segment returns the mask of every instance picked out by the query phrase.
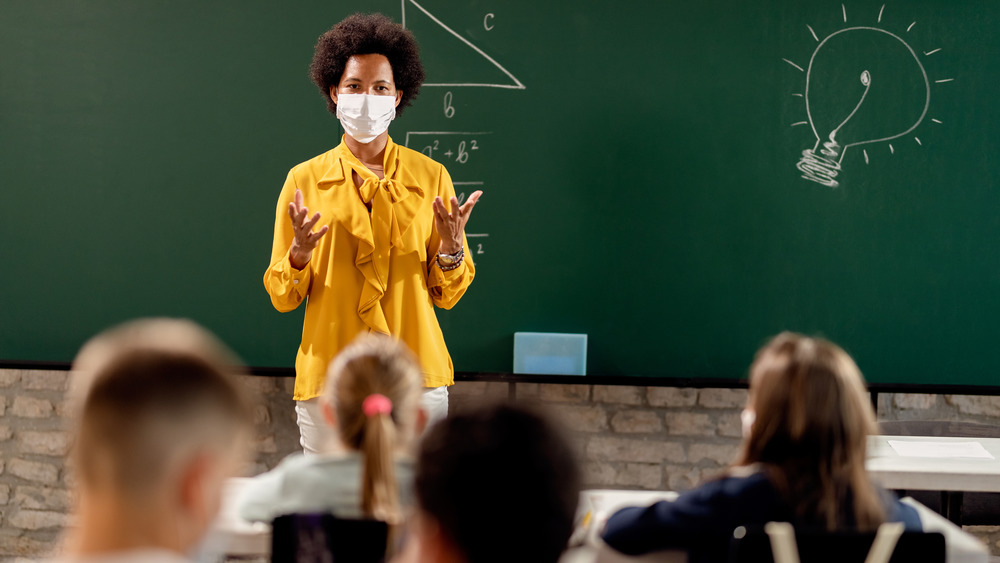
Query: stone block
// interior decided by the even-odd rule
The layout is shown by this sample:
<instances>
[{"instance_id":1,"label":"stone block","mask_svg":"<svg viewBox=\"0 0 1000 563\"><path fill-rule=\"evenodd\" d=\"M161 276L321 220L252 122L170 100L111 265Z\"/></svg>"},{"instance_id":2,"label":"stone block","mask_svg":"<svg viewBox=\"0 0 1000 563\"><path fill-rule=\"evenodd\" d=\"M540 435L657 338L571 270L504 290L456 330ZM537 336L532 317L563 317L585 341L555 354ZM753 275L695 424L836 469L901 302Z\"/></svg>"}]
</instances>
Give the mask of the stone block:
<instances>
[{"instance_id":1,"label":"stone block","mask_svg":"<svg viewBox=\"0 0 1000 563\"><path fill-rule=\"evenodd\" d=\"M54 403L55 415L60 418L65 418L69 416L69 409L79 407L71 401L67 400L61 400Z\"/></svg>"},{"instance_id":2,"label":"stone block","mask_svg":"<svg viewBox=\"0 0 1000 563\"><path fill-rule=\"evenodd\" d=\"M719 408L742 409L746 402L747 394L747 390L743 389L718 389L712 388L699 390L698 404L703 407L710 408Z\"/></svg>"},{"instance_id":3,"label":"stone block","mask_svg":"<svg viewBox=\"0 0 1000 563\"><path fill-rule=\"evenodd\" d=\"M49 463L28 461L20 458L9 460L7 467L10 474L25 480L47 484L55 484L58 480L58 466Z\"/></svg>"},{"instance_id":4,"label":"stone block","mask_svg":"<svg viewBox=\"0 0 1000 563\"><path fill-rule=\"evenodd\" d=\"M665 416L665 422L668 433L672 435L695 436L713 436L716 434L717 422L713 416L705 413L701 413L685 411L668 411Z\"/></svg>"},{"instance_id":5,"label":"stone block","mask_svg":"<svg viewBox=\"0 0 1000 563\"><path fill-rule=\"evenodd\" d=\"M67 515L59 512L48 511L26 510L22 509L17 511L11 516L7 518L7 522L11 527L27 530L36 530L48 528L59 528L64 527L67 521Z\"/></svg>"},{"instance_id":6,"label":"stone block","mask_svg":"<svg viewBox=\"0 0 1000 563\"><path fill-rule=\"evenodd\" d=\"M703 460L709 460L714 462L720 466L728 465L734 459L738 452L739 443L729 444L703 443L696 443L690 445L688 449L688 458L691 463L697 463Z\"/></svg>"},{"instance_id":7,"label":"stone block","mask_svg":"<svg viewBox=\"0 0 1000 563\"><path fill-rule=\"evenodd\" d=\"M67 387L68 377L69 371L50 371L33 370L23 372L21 383L22 389L35 390L49 390L64 391Z\"/></svg>"},{"instance_id":8,"label":"stone block","mask_svg":"<svg viewBox=\"0 0 1000 563\"><path fill-rule=\"evenodd\" d=\"M0 442L10 440L13 435L13 431L9 425L0 425Z\"/></svg>"},{"instance_id":9,"label":"stone block","mask_svg":"<svg viewBox=\"0 0 1000 563\"><path fill-rule=\"evenodd\" d=\"M45 418L51 416L53 412L53 404L48 400L25 396L17 396L14 401L10 411L13 416L25 418Z\"/></svg>"},{"instance_id":10,"label":"stone block","mask_svg":"<svg viewBox=\"0 0 1000 563\"><path fill-rule=\"evenodd\" d=\"M5 484L0 484L0 505L5 505L9 503L10 497L10 486Z\"/></svg>"},{"instance_id":11,"label":"stone block","mask_svg":"<svg viewBox=\"0 0 1000 563\"><path fill-rule=\"evenodd\" d=\"M588 486L609 487L615 485L615 477L619 472L613 464L605 462L586 461L581 465L582 479L583 484Z\"/></svg>"},{"instance_id":12,"label":"stone block","mask_svg":"<svg viewBox=\"0 0 1000 563\"><path fill-rule=\"evenodd\" d=\"M57 530L51 530L40 532L36 531L26 535L22 531L7 527L0 527L0 557L11 555L23 555L29 557L18 557L11 559L0 559L5 562L14 563L36 563L40 561L50 561L49 554L53 554L53 550L58 541Z\"/></svg>"},{"instance_id":13,"label":"stone block","mask_svg":"<svg viewBox=\"0 0 1000 563\"><path fill-rule=\"evenodd\" d=\"M6 413L7 400L6 396L0 395L0 416L2 416Z\"/></svg>"},{"instance_id":14,"label":"stone block","mask_svg":"<svg viewBox=\"0 0 1000 563\"><path fill-rule=\"evenodd\" d=\"M595 385L593 388L593 401L603 403L630 405L641 405L643 402L644 388L640 387L632 386L602 385Z\"/></svg>"},{"instance_id":15,"label":"stone block","mask_svg":"<svg viewBox=\"0 0 1000 563\"><path fill-rule=\"evenodd\" d=\"M237 377L237 380L241 387L242 387L252 395L269 395L277 392L278 388L276 378L269 376L243 375Z\"/></svg>"},{"instance_id":16,"label":"stone block","mask_svg":"<svg viewBox=\"0 0 1000 563\"><path fill-rule=\"evenodd\" d=\"M518 398L527 398L538 397L540 392L540 384L534 383L516 383L516 394Z\"/></svg>"},{"instance_id":17,"label":"stone block","mask_svg":"<svg viewBox=\"0 0 1000 563\"><path fill-rule=\"evenodd\" d=\"M646 433L646 434L662 432L663 428L659 415L655 412L646 410L629 410L616 413L611 420L611 426L614 431L618 433Z\"/></svg>"},{"instance_id":18,"label":"stone block","mask_svg":"<svg viewBox=\"0 0 1000 563\"><path fill-rule=\"evenodd\" d=\"M725 437L738 438L742 439L742 425L740 413L732 412L726 412L718 415L717 419L718 423L716 429L717 435Z\"/></svg>"},{"instance_id":19,"label":"stone block","mask_svg":"<svg viewBox=\"0 0 1000 563\"><path fill-rule=\"evenodd\" d=\"M604 408L596 406L558 404L560 405L550 405L547 409L568 429L574 432L600 432L608 429L608 418Z\"/></svg>"},{"instance_id":20,"label":"stone block","mask_svg":"<svg viewBox=\"0 0 1000 563\"><path fill-rule=\"evenodd\" d=\"M590 398L591 386L587 385L557 384L541 384L539 388L539 398L544 401L551 402L587 402Z\"/></svg>"},{"instance_id":21,"label":"stone block","mask_svg":"<svg viewBox=\"0 0 1000 563\"><path fill-rule=\"evenodd\" d=\"M269 454L277 453L278 449L276 444L275 435L272 433L266 435L257 437L255 443L255 448L258 453L271 453Z\"/></svg>"},{"instance_id":22,"label":"stone block","mask_svg":"<svg viewBox=\"0 0 1000 563\"><path fill-rule=\"evenodd\" d=\"M946 402L956 408L960 413L972 415L981 415L993 417L1000 417L1000 396L981 396L959 395L945 395Z\"/></svg>"},{"instance_id":23,"label":"stone block","mask_svg":"<svg viewBox=\"0 0 1000 563\"><path fill-rule=\"evenodd\" d=\"M668 489L674 491L685 491L693 488L700 484L702 474L699 468L690 466L672 465L667 465L664 469L664 473Z\"/></svg>"},{"instance_id":24,"label":"stone block","mask_svg":"<svg viewBox=\"0 0 1000 563\"><path fill-rule=\"evenodd\" d=\"M284 392L290 396L294 394L294 389L295 377L286 377L285 378L281 378Z\"/></svg>"},{"instance_id":25,"label":"stone block","mask_svg":"<svg viewBox=\"0 0 1000 563\"><path fill-rule=\"evenodd\" d=\"M463 381L457 383L449 388L449 397L477 396L476 397L486 394L487 382L479 381Z\"/></svg>"},{"instance_id":26,"label":"stone block","mask_svg":"<svg viewBox=\"0 0 1000 563\"><path fill-rule=\"evenodd\" d=\"M53 456L64 456L68 452L69 446L69 438L67 433L59 431L49 432L24 431L19 433L18 440L22 453L26 453Z\"/></svg>"},{"instance_id":27,"label":"stone block","mask_svg":"<svg viewBox=\"0 0 1000 563\"><path fill-rule=\"evenodd\" d=\"M928 410L934 407L937 403L937 399L938 395L928 394L902 393L895 393L892 397L892 402L895 407L902 410Z\"/></svg>"},{"instance_id":28,"label":"stone block","mask_svg":"<svg viewBox=\"0 0 1000 563\"><path fill-rule=\"evenodd\" d=\"M587 459L599 461L654 463L665 461L676 463L681 463L687 461L683 446L679 443L671 442L614 437L594 437L589 440L586 449Z\"/></svg>"},{"instance_id":29,"label":"stone block","mask_svg":"<svg viewBox=\"0 0 1000 563\"><path fill-rule=\"evenodd\" d=\"M18 486L15 490L13 504L23 509L39 510L68 511L71 507L71 500L69 490L49 487L27 486Z\"/></svg>"},{"instance_id":30,"label":"stone block","mask_svg":"<svg viewBox=\"0 0 1000 563\"><path fill-rule=\"evenodd\" d=\"M656 490L662 488L663 478L663 472L661 464L635 463L625 463L616 476L615 484L619 486L637 487L648 490Z\"/></svg>"},{"instance_id":31,"label":"stone block","mask_svg":"<svg viewBox=\"0 0 1000 563\"><path fill-rule=\"evenodd\" d=\"M499 400L505 400L509 396L510 390L510 384L506 382L488 382L484 394L488 397Z\"/></svg>"},{"instance_id":32,"label":"stone block","mask_svg":"<svg viewBox=\"0 0 1000 563\"><path fill-rule=\"evenodd\" d=\"M270 425L271 421L270 411L266 405L258 404L253 406L253 423L256 425Z\"/></svg>"},{"instance_id":33,"label":"stone block","mask_svg":"<svg viewBox=\"0 0 1000 563\"><path fill-rule=\"evenodd\" d=\"M698 395L698 389L667 387L649 387L646 391L646 397L649 405L655 407L689 407L693 406L697 403Z\"/></svg>"},{"instance_id":34,"label":"stone block","mask_svg":"<svg viewBox=\"0 0 1000 563\"><path fill-rule=\"evenodd\" d=\"M20 381L21 374L21 370L4 369L0 369L0 388L5 388L10 387Z\"/></svg>"}]
</instances>

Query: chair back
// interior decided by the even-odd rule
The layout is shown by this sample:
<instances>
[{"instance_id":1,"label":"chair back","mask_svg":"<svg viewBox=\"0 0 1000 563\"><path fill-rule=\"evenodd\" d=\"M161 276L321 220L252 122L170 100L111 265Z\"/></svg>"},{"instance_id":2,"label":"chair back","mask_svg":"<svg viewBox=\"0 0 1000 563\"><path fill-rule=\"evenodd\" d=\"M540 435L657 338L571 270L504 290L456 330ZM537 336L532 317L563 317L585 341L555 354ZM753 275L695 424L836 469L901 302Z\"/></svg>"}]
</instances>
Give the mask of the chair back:
<instances>
[{"instance_id":1,"label":"chair back","mask_svg":"<svg viewBox=\"0 0 1000 563\"><path fill-rule=\"evenodd\" d=\"M294 514L280 516L273 521L271 561L277 563L383 563L386 559L389 531L388 524L382 521L362 519L341 519L329 514Z\"/></svg>"},{"instance_id":2,"label":"chair back","mask_svg":"<svg viewBox=\"0 0 1000 563\"><path fill-rule=\"evenodd\" d=\"M916 561L923 563L945 563L945 546L944 537L941 533L901 532L883 524L880 535L873 532L831 532L812 530L793 530L789 524L775 526L770 525L761 528L738 528L730 542L729 563L910 563Z\"/></svg>"}]
</instances>

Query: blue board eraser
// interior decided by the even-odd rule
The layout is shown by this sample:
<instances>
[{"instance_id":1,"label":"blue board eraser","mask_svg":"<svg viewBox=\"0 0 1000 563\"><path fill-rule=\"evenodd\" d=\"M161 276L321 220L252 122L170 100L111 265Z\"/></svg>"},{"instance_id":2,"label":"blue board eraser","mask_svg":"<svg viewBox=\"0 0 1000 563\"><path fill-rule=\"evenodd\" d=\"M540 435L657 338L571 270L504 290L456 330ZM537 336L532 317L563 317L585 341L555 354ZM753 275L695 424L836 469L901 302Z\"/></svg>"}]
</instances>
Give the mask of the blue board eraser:
<instances>
[{"instance_id":1,"label":"blue board eraser","mask_svg":"<svg viewBox=\"0 0 1000 563\"><path fill-rule=\"evenodd\" d=\"M514 336L514 374L586 375L587 334L516 332Z\"/></svg>"}]
</instances>

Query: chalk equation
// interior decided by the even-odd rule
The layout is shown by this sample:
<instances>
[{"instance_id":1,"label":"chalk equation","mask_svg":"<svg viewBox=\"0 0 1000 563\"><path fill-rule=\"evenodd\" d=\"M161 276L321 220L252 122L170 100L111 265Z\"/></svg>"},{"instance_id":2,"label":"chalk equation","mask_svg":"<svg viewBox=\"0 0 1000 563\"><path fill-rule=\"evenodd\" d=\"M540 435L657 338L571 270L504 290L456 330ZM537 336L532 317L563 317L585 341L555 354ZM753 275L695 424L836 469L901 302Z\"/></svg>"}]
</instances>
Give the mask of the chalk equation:
<instances>
[{"instance_id":1,"label":"chalk equation","mask_svg":"<svg viewBox=\"0 0 1000 563\"><path fill-rule=\"evenodd\" d=\"M485 144L493 131L461 131L458 122L470 117L466 115L457 116L455 88L484 87L511 90L525 90L525 85L503 65L466 37L457 32L440 18L415 0L401 0L402 27L419 27L423 32L413 31L420 40L426 38L435 59L448 64L437 66L438 74L428 69L428 80L422 86L449 88L435 105L438 118L453 125L443 125L438 131L410 131L406 134L405 145L445 165L450 173L459 203L464 203L469 195L477 190L484 190L486 182L483 178L489 171L488 160L483 160ZM469 247L466 251L477 256L487 254L487 243L491 234L480 231L466 233ZM482 11L481 27L484 32L491 33L508 20L494 11ZM456 74L451 76L443 69L452 69ZM474 227L482 224L477 220L472 223ZM477 123L479 116L472 116Z\"/></svg>"},{"instance_id":2,"label":"chalk equation","mask_svg":"<svg viewBox=\"0 0 1000 563\"><path fill-rule=\"evenodd\" d=\"M791 94L804 100L807 120L793 123L792 127L810 125L816 141L814 146L803 151L796 165L803 178L830 187L837 187L845 154L850 147L886 142L908 135L924 122L930 106L931 83L921 59L910 45L899 35L878 27L864 25L845 27L831 33L821 40L813 28L807 24L808 31L817 43L806 68L789 59L783 61L805 75L804 91ZM884 4L878 14L876 23L881 25L885 9ZM842 4L843 24L849 23L846 7ZM952 78L934 80L935 85L950 82ZM926 58L942 49L935 49L922 53ZM869 163L868 149L862 149L865 163ZM895 154L895 147L888 142L889 154ZM918 136L913 136L916 145L923 146ZM916 26L914 21L906 29L906 34ZM931 119L940 125L941 120Z\"/></svg>"},{"instance_id":3,"label":"chalk equation","mask_svg":"<svg viewBox=\"0 0 1000 563\"><path fill-rule=\"evenodd\" d=\"M419 151L435 160L448 164L450 175L463 179L453 181L457 199L461 205L472 192L484 189L485 181L465 179L468 168L461 166L451 166L452 162L462 165L468 163L472 154L476 154L481 148L481 141L484 136L489 136L491 132L411 131L406 133L405 146ZM476 255L486 254L486 244L489 233L466 233L470 246L469 251Z\"/></svg>"},{"instance_id":4,"label":"chalk equation","mask_svg":"<svg viewBox=\"0 0 1000 563\"><path fill-rule=\"evenodd\" d=\"M431 158L448 165L452 163L467 164L480 149L482 136L491 135L491 132L455 132L449 131L427 132L418 131L414 132L407 132L406 141L406 146L419 151Z\"/></svg>"}]
</instances>

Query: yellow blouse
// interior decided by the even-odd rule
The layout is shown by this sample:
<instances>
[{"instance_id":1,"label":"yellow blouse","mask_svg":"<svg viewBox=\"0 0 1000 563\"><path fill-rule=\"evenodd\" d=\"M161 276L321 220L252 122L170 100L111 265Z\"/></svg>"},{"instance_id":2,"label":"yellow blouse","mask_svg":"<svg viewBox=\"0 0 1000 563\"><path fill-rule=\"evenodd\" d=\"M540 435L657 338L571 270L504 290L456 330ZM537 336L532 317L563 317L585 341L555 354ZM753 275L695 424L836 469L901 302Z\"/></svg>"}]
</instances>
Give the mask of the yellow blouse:
<instances>
[{"instance_id":1,"label":"yellow blouse","mask_svg":"<svg viewBox=\"0 0 1000 563\"><path fill-rule=\"evenodd\" d=\"M458 268L442 272L434 258L441 242L434 227L432 202L438 195L448 204L455 191L445 167L420 153L394 143L390 137L384 155L384 180L380 180L353 155L344 143L291 169L277 202L271 263L262 280L274 306L280 312L292 311L307 299L302 339L296 358L295 400L307 400L321 394L329 361L361 333L376 332L391 335L405 343L419 358L427 388L453 384L454 369L433 306L449 309L458 302L474 278L475 270L469 251ZM321 238L308 265L299 272L289 263L289 248L294 237L288 210L298 188L310 213L322 213L317 229L326 223L331 229ZM362 186L355 187L352 170L364 180ZM364 201L371 201L371 213Z\"/></svg>"}]
</instances>

